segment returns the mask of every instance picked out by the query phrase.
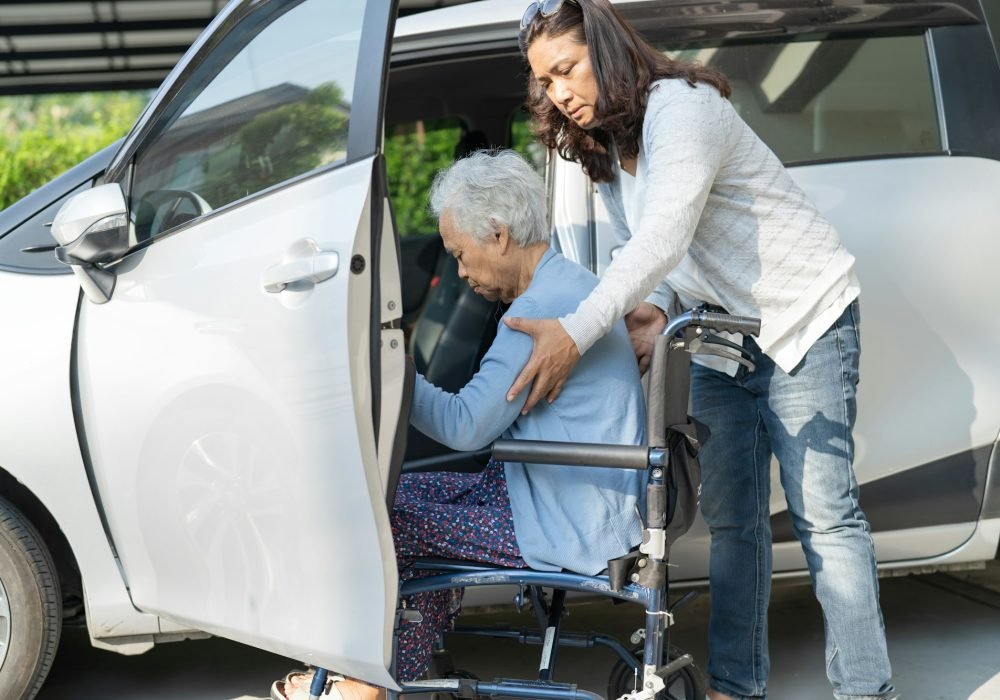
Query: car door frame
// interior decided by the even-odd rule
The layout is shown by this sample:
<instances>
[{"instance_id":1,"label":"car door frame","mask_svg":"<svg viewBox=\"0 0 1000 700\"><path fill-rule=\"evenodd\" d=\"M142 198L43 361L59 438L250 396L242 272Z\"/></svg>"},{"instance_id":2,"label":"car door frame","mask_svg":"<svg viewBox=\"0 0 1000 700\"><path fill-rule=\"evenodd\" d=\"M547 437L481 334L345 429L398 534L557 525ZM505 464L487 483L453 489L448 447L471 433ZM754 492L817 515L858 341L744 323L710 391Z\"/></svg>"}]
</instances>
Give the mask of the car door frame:
<instances>
[{"instance_id":1,"label":"car door frame","mask_svg":"<svg viewBox=\"0 0 1000 700\"><path fill-rule=\"evenodd\" d=\"M399 266L395 232L388 200L384 158L381 154L381 125L384 111L386 79L397 1L381 2L375 0L366 3L358 52L363 59L356 65L351 118L348 127L346 159L293 177L200 216L161 235L136 243L122 257L129 258L128 265L140 264L146 249L166 238L258 199L335 169L372 159L371 179L361 224L367 219L370 235L363 252L357 250L344 267L367 269L364 279L370 281L369 335L367 396L361 403L370 407L374 435L367 441L378 447L379 423L393 425L399 414L399 406L391 403L402 394L402 385L383 388L382 369L385 354L377 350L384 333L398 332L399 321L382 307L383 298L393 302L390 309L399 309ZM145 146L158 136L160 127L169 124L173 98L187 85L187 81L225 38L253 12L259 11L262 2L243 0L227 5L200 36L170 74L121 144L98 183L119 182L127 201L131 193L135 159ZM74 405L81 451L98 507L103 517L100 495L95 486L94 467L81 420L81 406ZM106 519L102 517L106 537L114 550L114 540ZM394 598L397 590L393 581L386 592ZM74 393L79 393L78 377L74 376L72 382ZM386 641L387 663L391 639Z\"/></svg>"}]
</instances>

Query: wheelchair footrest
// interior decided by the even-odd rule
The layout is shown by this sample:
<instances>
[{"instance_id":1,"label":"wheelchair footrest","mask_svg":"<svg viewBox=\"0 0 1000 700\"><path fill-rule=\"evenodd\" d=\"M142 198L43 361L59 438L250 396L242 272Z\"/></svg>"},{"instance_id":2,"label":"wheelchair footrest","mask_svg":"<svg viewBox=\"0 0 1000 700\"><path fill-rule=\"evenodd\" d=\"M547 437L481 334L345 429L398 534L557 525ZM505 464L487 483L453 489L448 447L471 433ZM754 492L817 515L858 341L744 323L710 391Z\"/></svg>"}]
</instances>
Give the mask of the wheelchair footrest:
<instances>
[{"instance_id":1,"label":"wheelchair footrest","mask_svg":"<svg viewBox=\"0 0 1000 700\"><path fill-rule=\"evenodd\" d=\"M693 664L693 657L689 654L683 654L662 667L658 668L654 674L665 680L666 678L683 668Z\"/></svg>"},{"instance_id":2,"label":"wheelchair footrest","mask_svg":"<svg viewBox=\"0 0 1000 700\"><path fill-rule=\"evenodd\" d=\"M498 679L488 682L471 679L434 679L430 680L408 682L401 685L401 695L433 693L449 693L461 698L492 697L519 698L528 698L540 700L604 700L600 695L579 689L576 685L551 682L513 679Z\"/></svg>"}]
</instances>

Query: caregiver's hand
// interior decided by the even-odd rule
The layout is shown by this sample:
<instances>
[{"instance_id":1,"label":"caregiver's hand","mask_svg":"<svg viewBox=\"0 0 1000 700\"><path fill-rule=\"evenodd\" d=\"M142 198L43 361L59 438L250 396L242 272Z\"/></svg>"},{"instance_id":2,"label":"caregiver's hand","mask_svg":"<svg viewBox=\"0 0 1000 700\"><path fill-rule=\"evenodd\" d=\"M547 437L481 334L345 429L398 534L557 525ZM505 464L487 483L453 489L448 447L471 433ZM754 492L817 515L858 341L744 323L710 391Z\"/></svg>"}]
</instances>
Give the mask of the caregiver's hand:
<instances>
[{"instance_id":1,"label":"caregiver's hand","mask_svg":"<svg viewBox=\"0 0 1000 700\"><path fill-rule=\"evenodd\" d=\"M531 384L531 391L520 414L525 415L545 396L549 402L555 401L561 391L572 369L580 358L576 344L556 319L529 319L505 316L503 320L511 329L530 335L533 340L533 348L531 356L507 394L507 400L511 401Z\"/></svg>"},{"instance_id":2,"label":"caregiver's hand","mask_svg":"<svg viewBox=\"0 0 1000 700\"><path fill-rule=\"evenodd\" d=\"M667 321L665 313L653 304L646 302L641 302L633 311L625 316L625 322L639 366L640 373L644 373L649 365L655 339L665 328Z\"/></svg>"}]
</instances>

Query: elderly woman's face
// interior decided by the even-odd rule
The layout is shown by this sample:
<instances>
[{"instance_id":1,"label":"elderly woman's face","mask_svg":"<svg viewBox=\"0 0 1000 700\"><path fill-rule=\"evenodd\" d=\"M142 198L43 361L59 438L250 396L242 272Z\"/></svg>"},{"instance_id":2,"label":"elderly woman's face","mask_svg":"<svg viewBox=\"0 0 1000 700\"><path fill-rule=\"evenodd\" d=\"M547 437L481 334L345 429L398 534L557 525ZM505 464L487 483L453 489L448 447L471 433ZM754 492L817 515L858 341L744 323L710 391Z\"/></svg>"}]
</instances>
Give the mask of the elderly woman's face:
<instances>
[{"instance_id":1,"label":"elderly woman's face","mask_svg":"<svg viewBox=\"0 0 1000 700\"><path fill-rule=\"evenodd\" d=\"M446 252L457 259L459 276L469 284L473 291L491 301L501 300L508 304L517 296L516 287L517 276L514 270L514 256L507 253L518 247L505 231L489 237L485 240L478 240L471 235L461 231L453 224L452 218L448 212L444 212L439 221L439 229Z\"/></svg>"},{"instance_id":2,"label":"elderly woman's face","mask_svg":"<svg viewBox=\"0 0 1000 700\"><path fill-rule=\"evenodd\" d=\"M544 34L537 37L527 49L527 56L533 76L543 89L551 102L568 118L584 129L590 129L600 124L596 114L596 105L598 97L598 85L592 68L587 44L577 42L571 31L555 37Z\"/></svg>"}]
</instances>

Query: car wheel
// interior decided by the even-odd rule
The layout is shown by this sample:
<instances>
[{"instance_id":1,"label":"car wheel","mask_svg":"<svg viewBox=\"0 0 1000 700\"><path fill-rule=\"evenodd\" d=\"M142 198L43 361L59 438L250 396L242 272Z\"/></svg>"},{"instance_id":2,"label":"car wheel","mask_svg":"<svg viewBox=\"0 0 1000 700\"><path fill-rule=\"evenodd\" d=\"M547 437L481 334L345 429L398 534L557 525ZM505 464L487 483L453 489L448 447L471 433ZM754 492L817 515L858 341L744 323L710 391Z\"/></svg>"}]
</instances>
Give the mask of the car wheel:
<instances>
[{"instance_id":1,"label":"car wheel","mask_svg":"<svg viewBox=\"0 0 1000 700\"><path fill-rule=\"evenodd\" d=\"M0 698L12 700L29 700L35 697L49 671L56 653L61 629L61 595L56 571L49 553L37 532L22 514L4 500L0 499Z\"/></svg>"}]
</instances>

